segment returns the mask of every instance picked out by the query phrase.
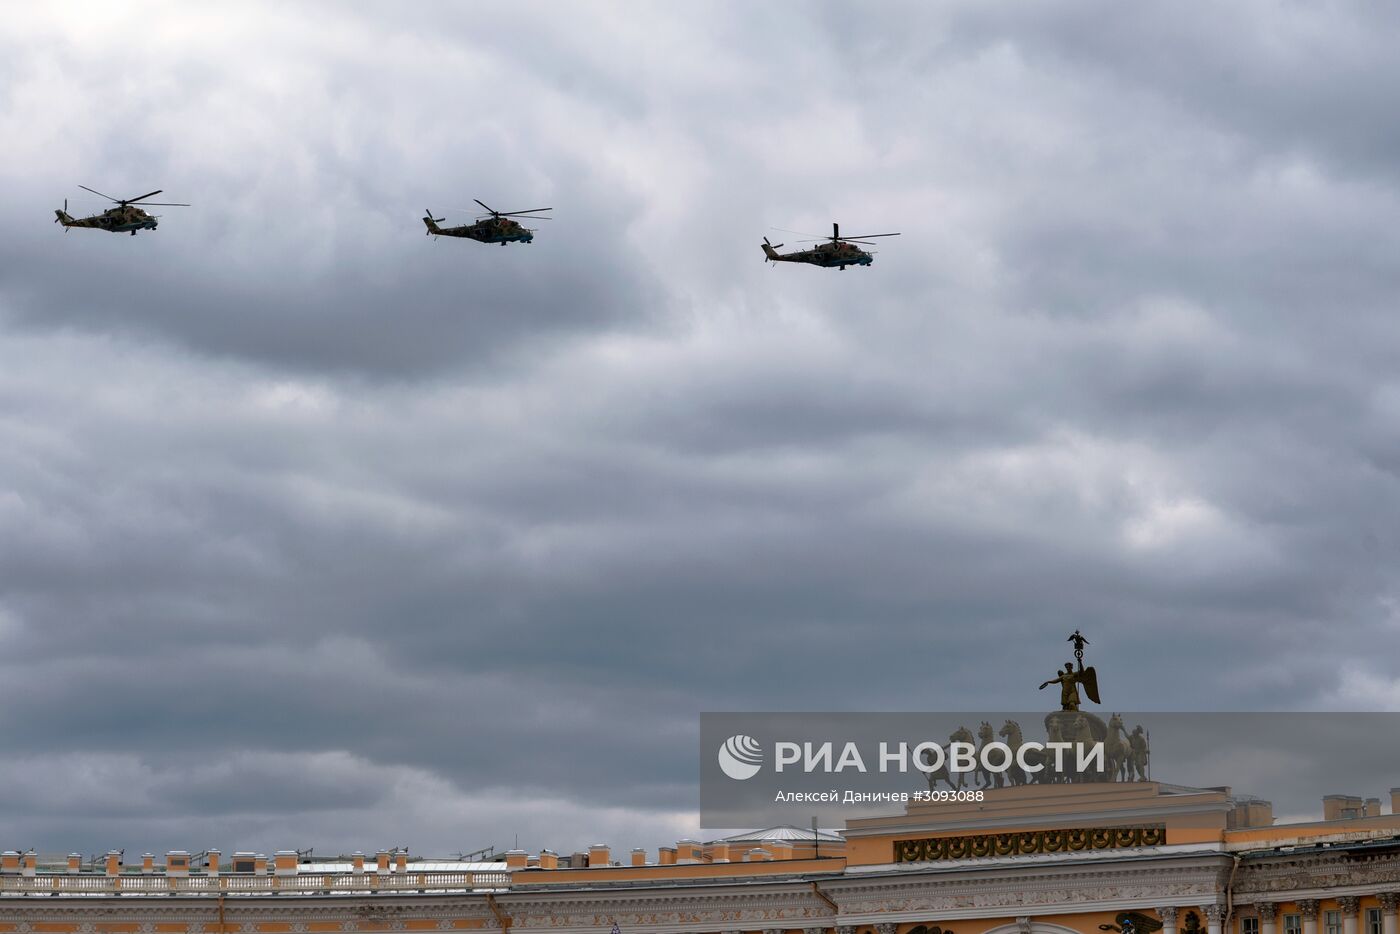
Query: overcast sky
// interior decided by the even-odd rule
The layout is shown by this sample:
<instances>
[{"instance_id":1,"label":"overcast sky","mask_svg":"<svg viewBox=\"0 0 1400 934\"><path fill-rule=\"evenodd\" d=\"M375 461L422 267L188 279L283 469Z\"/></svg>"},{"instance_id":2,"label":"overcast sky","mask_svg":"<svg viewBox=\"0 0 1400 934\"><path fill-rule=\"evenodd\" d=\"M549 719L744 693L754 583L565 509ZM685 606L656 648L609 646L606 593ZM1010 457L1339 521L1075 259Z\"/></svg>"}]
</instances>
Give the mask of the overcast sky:
<instances>
[{"instance_id":1,"label":"overcast sky","mask_svg":"<svg viewBox=\"0 0 1400 934\"><path fill-rule=\"evenodd\" d=\"M1034 688L1068 658L1065 635L1082 627L1111 709L1400 709L1400 310L1399 12L1366 4L969 3L415 4L25 4L0 34L0 498L0 846L55 851L408 847L437 855L485 847L654 846L696 833L699 710L1032 709L1055 700ZM764 265L759 245L836 222L849 232L895 231L867 270ZM531 246L425 238L422 211L470 221L474 197L505 210L553 206ZM85 215L103 207L80 184L122 197L164 188L161 229L134 237L54 226L54 207Z\"/></svg>"}]
</instances>

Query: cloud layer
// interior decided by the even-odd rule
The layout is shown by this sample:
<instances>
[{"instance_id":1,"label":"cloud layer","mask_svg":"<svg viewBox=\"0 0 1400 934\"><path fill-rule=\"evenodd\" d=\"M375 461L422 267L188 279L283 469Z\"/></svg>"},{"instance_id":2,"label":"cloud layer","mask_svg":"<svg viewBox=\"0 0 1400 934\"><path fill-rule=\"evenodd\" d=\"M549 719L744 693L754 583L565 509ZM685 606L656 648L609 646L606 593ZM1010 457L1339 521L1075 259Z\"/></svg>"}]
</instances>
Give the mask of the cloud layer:
<instances>
[{"instance_id":1,"label":"cloud layer","mask_svg":"<svg viewBox=\"0 0 1400 934\"><path fill-rule=\"evenodd\" d=\"M697 711L709 709L965 709L1033 706L1075 626L1088 632L1110 706L1160 709L1395 708L1400 688L1385 661L1400 648L1399 317L1400 194L1390 88L1397 22L1369 7L1244 4L1209 18L1119 4L691 7L561 3L515 9L423 4L409 13L248 4L213 15L170 4L36 8L0 40L0 181L7 193L0 251L0 719L12 844L47 850L174 847L465 850L486 846L656 845L694 831ZM835 219L846 229L899 230L866 271L764 266L756 244L773 227L822 232ZM167 208L159 231L134 238L52 227L52 208L95 211L79 183L123 196L157 187L194 208ZM423 237L422 209L465 220L473 197L507 209L554 205L534 244L504 248Z\"/></svg>"}]
</instances>

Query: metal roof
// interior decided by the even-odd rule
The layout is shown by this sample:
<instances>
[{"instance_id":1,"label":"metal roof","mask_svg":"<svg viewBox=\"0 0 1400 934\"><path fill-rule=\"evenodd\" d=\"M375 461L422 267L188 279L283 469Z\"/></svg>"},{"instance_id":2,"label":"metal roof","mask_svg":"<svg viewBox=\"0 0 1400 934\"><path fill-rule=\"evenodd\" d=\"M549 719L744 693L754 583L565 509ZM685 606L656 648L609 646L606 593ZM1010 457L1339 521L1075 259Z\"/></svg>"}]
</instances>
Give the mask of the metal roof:
<instances>
[{"instance_id":1,"label":"metal roof","mask_svg":"<svg viewBox=\"0 0 1400 934\"><path fill-rule=\"evenodd\" d=\"M504 861L490 862L472 862L452 860L414 860L408 862L403 872L407 873L424 872L505 872L509 871ZM336 861L303 862L298 864L298 873L308 874L349 873L355 871L352 861ZM366 859L364 871L370 874L377 871L375 860L371 857ZM391 860L391 870L398 872Z\"/></svg>"},{"instance_id":2,"label":"metal roof","mask_svg":"<svg viewBox=\"0 0 1400 934\"><path fill-rule=\"evenodd\" d=\"M814 834L811 828L801 828L790 825L780 825L768 829L751 831L723 838L717 842L732 843L775 841L787 841L796 843L813 842ZM825 831L818 831L815 836L820 843L845 843L845 837Z\"/></svg>"}]
</instances>

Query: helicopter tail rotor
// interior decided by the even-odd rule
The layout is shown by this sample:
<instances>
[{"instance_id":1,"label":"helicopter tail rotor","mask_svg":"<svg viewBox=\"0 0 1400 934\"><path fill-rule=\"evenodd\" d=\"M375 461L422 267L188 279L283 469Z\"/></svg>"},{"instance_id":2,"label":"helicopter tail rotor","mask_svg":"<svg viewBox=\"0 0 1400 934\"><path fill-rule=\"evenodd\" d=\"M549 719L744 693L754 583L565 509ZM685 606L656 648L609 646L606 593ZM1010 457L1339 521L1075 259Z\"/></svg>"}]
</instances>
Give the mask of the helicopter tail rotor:
<instances>
[{"instance_id":1,"label":"helicopter tail rotor","mask_svg":"<svg viewBox=\"0 0 1400 934\"><path fill-rule=\"evenodd\" d=\"M778 260L779 256L776 251L777 248L781 248L783 244L779 244L775 245L771 244L767 237L764 237L762 246L765 256L765 262Z\"/></svg>"},{"instance_id":2,"label":"helicopter tail rotor","mask_svg":"<svg viewBox=\"0 0 1400 934\"><path fill-rule=\"evenodd\" d=\"M429 235L439 233L440 229L437 224L445 218L434 218L430 209L425 212L423 220L427 229L425 235Z\"/></svg>"}]
</instances>

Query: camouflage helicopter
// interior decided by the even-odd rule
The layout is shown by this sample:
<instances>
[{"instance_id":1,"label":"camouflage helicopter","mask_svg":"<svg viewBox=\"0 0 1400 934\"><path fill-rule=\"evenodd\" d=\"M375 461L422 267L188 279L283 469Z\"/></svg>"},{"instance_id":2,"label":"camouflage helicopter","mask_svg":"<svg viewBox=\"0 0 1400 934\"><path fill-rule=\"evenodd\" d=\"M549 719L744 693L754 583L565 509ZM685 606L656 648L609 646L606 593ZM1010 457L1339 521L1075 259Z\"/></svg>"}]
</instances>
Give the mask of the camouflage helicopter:
<instances>
[{"instance_id":1,"label":"camouflage helicopter","mask_svg":"<svg viewBox=\"0 0 1400 934\"><path fill-rule=\"evenodd\" d=\"M142 204L150 206L191 206L183 203L169 203L149 202L144 199L160 194L160 189L132 199L116 199L81 184L79 187L116 203L116 207L107 209L100 214L80 219L73 218L67 212L67 199L63 209L55 211L56 216L55 223L61 223L66 231L70 228L92 228L116 233L128 232L133 236L141 229L155 230L158 224L158 216L149 214L135 205Z\"/></svg>"},{"instance_id":2,"label":"camouflage helicopter","mask_svg":"<svg viewBox=\"0 0 1400 934\"><path fill-rule=\"evenodd\" d=\"M532 243L534 230L526 228L512 218L519 217L535 220L548 220L552 218L532 216L538 213L553 209L548 207L514 212L497 212L477 199L473 199L488 213L470 224L444 228L437 226L445 218L434 218L430 209L423 219L428 233L433 235L466 238L485 243L499 243L503 246L510 242Z\"/></svg>"},{"instance_id":3,"label":"camouflage helicopter","mask_svg":"<svg viewBox=\"0 0 1400 934\"><path fill-rule=\"evenodd\" d=\"M869 266L873 261L873 254L853 245L857 243L868 244L869 239L877 237L899 236L899 232L841 238L838 223L833 223L833 234L828 238L820 238L823 242L814 248L782 254L776 252L783 244L772 245L766 236L762 246L765 256L765 261L805 263L825 267L836 267L843 272L848 265Z\"/></svg>"}]
</instances>

